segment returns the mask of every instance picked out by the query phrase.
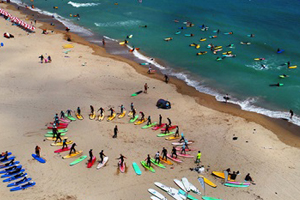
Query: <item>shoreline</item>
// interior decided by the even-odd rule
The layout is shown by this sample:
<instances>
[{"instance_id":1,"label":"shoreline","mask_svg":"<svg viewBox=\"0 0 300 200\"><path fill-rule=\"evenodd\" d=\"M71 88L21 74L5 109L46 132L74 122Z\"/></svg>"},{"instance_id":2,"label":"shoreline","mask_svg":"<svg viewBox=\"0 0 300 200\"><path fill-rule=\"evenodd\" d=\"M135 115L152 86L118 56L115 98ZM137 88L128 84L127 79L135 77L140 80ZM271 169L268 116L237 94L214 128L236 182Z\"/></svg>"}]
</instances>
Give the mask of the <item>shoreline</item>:
<instances>
[{"instance_id":1,"label":"shoreline","mask_svg":"<svg viewBox=\"0 0 300 200\"><path fill-rule=\"evenodd\" d=\"M242 118L250 122L254 122L273 132L279 139L282 142L292 147L300 148L300 127L294 124L287 121L287 119L279 119L273 118L257 113L249 111L242 110L240 106L235 104L229 103L225 103L217 101L214 96L197 91L194 87L187 85L184 81L172 76L171 75L169 83L174 85L176 87L176 91L181 94L190 96L194 98L197 103L208 108ZM147 74L147 68L142 66L129 56L117 55L109 54L106 49L99 45L91 42L79 35L71 32L67 33L64 30L64 25L60 22L54 18L54 19L49 16L38 13L39 16L42 16L50 21L55 21L56 26L52 26L48 23L37 19L37 21L43 25L41 29L45 28L49 30L53 30L57 33L63 34L65 40L68 35L72 37L72 42L88 46L92 48L93 54L104 57L127 63L134 68L136 72L145 76L159 80L163 82L163 75L160 71L154 74ZM32 13L36 14L37 12L21 7L20 11L16 8L19 6L15 3L9 3L7 8L17 11L24 15L32 14Z\"/></svg>"}]
</instances>

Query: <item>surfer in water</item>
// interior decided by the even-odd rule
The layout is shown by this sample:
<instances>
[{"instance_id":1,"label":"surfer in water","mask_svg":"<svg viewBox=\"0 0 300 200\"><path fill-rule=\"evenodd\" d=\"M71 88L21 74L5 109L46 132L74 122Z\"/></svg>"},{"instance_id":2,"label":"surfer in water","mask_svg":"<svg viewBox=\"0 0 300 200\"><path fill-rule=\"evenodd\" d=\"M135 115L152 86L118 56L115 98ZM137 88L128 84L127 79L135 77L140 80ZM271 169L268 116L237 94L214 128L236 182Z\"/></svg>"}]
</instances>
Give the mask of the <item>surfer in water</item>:
<instances>
[{"instance_id":1,"label":"surfer in water","mask_svg":"<svg viewBox=\"0 0 300 200\"><path fill-rule=\"evenodd\" d=\"M124 162L124 158L127 158L121 154L120 153L120 157L116 159L121 161L120 162L119 164L118 162L118 167L119 165L122 166Z\"/></svg>"},{"instance_id":2,"label":"surfer in water","mask_svg":"<svg viewBox=\"0 0 300 200\"><path fill-rule=\"evenodd\" d=\"M145 158L146 164L149 168L150 166L151 168L151 158L149 154L148 153L146 160Z\"/></svg>"},{"instance_id":3,"label":"surfer in water","mask_svg":"<svg viewBox=\"0 0 300 200\"><path fill-rule=\"evenodd\" d=\"M100 154L99 152L100 158L100 163L103 163L104 156L105 158L106 156L103 152L103 150L101 150Z\"/></svg>"},{"instance_id":4,"label":"surfer in water","mask_svg":"<svg viewBox=\"0 0 300 200\"><path fill-rule=\"evenodd\" d=\"M167 148L166 150L164 146L162 152L162 159L167 160Z\"/></svg>"},{"instance_id":5,"label":"surfer in water","mask_svg":"<svg viewBox=\"0 0 300 200\"><path fill-rule=\"evenodd\" d=\"M101 107L97 110L100 111L100 115L102 118L104 111L104 109Z\"/></svg>"},{"instance_id":6,"label":"surfer in water","mask_svg":"<svg viewBox=\"0 0 300 200\"><path fill-rule=\"evenodd\" d=\"M159 157L160 155L159 150L155 155L155 163L159 164L160 162L160 158Z\"/></svg>"},{"instance_id":7,"label":"surfer in water","mask_svg":"<svg viewBox=\"0 0 300 200\"><path fill-rule=\"evenodd\" d=\"M173 156L175 155L175 158L177 158L176 148L173 146L171 153L171 157L174 158Z\"/></svg>"},{"instance_id":8,"label":"surfer in water","mask_svg":"<svg viewBox=\"0 0 300 200\"><path fill-rule=\"evenodd\" d=\"M291 120L294 114L293 110L288 111L290 112L290 118Z\"/></svg>"},{"instance_id":9,"label":"surfer in water","mask_svg":"<svg viewBox=\"0 0 300 200\"><path fill-rule=\"evenodd\" d=\"M169 78L168 75L165 74L164 76L166 84L167 83L169 82Z\"/></svg>"},{"instance_id":10,"label":"surfer in water","mask_svg":"<svg viewBox=\"0 0 300 200\"><path fill-rule=\"evenodd\" d=\"M160 113L159 115L159 126L161 126L162 122L162 117Z\"/></svg>"},{"instance_id":11,"label":"surfer in water","mask_svg":"<svg viewBox=\"0 0 300 200\"><path fill-rule=\"evenodd\" d=\"M150 114L147 119L147 125L148 127L151 123L151 119Z\"/></svg>"},{"instance_id":12,"label":"surfer in water","mask_svg":"<svg viewBox=\"0 0 300 200\"><path fill-rule=\"evenodd\" d=\"M69 155L71 155L73 153L71 152L76 153L75 145L76 146L77 146L76 143L73 143L70 149Z\"/></svg>"},{"instance_id":13,"label":"surfer in water","mask_svg":"<svg viewBox=\"0 0 300 200\"><path fill-rule=\"evenodd\" d=\"M41 148L38 146L36 146L35 149L35 153L39 158L40 156L40 152Z\"/></svg>"},{"instance_id":14,"label":"surfer in water","mask_svg":"<svg viewBox=\"0 0 300 200\"><path fill-rule=\"evenodd\" d=\"M223 97L225 101L226 104L227 102L230 98L228 95L229 94L227 94Z\"/></svg>"}]
</instances>

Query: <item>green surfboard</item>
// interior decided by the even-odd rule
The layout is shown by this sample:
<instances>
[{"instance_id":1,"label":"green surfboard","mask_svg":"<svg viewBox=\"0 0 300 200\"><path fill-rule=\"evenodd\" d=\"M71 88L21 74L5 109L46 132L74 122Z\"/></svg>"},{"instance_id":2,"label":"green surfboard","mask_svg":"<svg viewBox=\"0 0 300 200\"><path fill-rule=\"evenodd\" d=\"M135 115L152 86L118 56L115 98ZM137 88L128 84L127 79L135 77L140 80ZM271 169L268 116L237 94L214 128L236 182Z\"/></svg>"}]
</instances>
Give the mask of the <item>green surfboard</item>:
<instances>
[{"instance_id":1,"label":"green surfboard","mask_svg":"<svg viewBox=\"0 0 300 200\"><path fill-rule=\"evenodd\" d=\"M249 187L249 185L240 185L242 184L237 185L237 184L226 183L223 185L230 187Z\"/></svg>"},{"instance_id":2,"label":"green surfboard","mask_svg":"<svg viewBox=\"0 0 300 200\"><path fill-rule=\"evenodd\" d=\"M155 169L154 171L153 167L151 167L147 166L146 162L145 161L141 161L141 163L145 168L154 173L155 173Z\"/></svg>"},{"instance_id":3,"label":"green surfboard","mask_svg":"<svg viewBox=\"0 0 300 200\"><path fill-rule=\"evenodd\" d=\"M156 136L158 137L163 137L168 136L176 133L174 132L170 132L165 134L163 133L161 133Z\"/></svg>"},{"instance_id":4,"label":"green surfboard","mask_svg":"<svg viewBox=\"0 0 300 200\"><path fill-rule=\"evenodd\" d=\"M198 200L198 199L189 194L188 194L187 198L191 200ZM182 191L184 190L179 189L179 193L185 196L186 196L186 192Z\"/></svg>"},{"instance_id":5,"label":"green surfboard","mask_svg":"<svg viewBox=\"0 0 300 200\"><path fill-rule=\"evenodd\" d=\"M138 118L140 116L136 115L135 114L135 118L131 119L130 118L130 123L131 123L135 122Z\"/></svg>"},{"instance_id":6,"label":"green surfboard","mask_svg":"<svg viewBox=\"0 0 300 200\"><path fill-rule=\"evenodd\" d=\"M206 196L202 196L202 199L205 200L221 200L223 199L219 199L211 197Z\"/></svg>"},{"instance_id":7,"label":"green surfboard","mask_svg":"<svg viewBox=\"0 0 300 200\"><path fill-rule=\"evenodd\" d=\"M70 163L70 166L72 166L79 163L87 158L87 157L88 156L84 155L80 157L74 161Z\"/></svg>"},{"instance_id":8,"label":"green surfboard","mask_svg":"<svg viewBox=\"0 0 300 200\"><path fill-rule=\"evenodd\" d=\"M143 126L142 129L146 129L150 127L154 126L158 123L156 122L152 123L153 124Z\"/></svg>"},{"instance_id":9,"label":"green surfboard","mask_svg":"<svg viewBox=\"0 0 300 200\"><path fill-rule=\"evenodd\" d=\"M76 118L75 117L66 115L67 118L72 121L76 121Z\"/></svg>"},{"instance_id":10,"label":"green surfboard","mask_svg":"<svg viewBox=\"0 0 300 200\"><path fill-rule=\"evenodd\" d=\"M53 134L46 134L43 136L48 137L53 137ZM65 133L61 133L61 136L65 136L67 134Z\"/></svg>"},{"instance_id":11,"label":"green surfboard","mask_svg":"<svg viewBox=\"0 0 300 200\"><path fill-rule=\"evenodd\" d=\"M155 159L152 158L151 161L153 164L161 168L165 169L166 168L163 164L155 162Z\"/></svg>"},{"instance_id":12,"label":"green surfboard","mask_svg":"<svg viewBox=\"0 0 300 200\"><path fill-rule=\"evenodd\" d=\"M142 172L141 171L138 165L136 164L138 163L133 162L132 166L133 164L133 168L135 172L137 175L141 175Z\"/></svg>"},{"instance_id":13,"label":"green surfboard","mask_svg":"<svg viewBox=\"0 0 300 200\"><path fill-rule=\"evenodd\" d=\"M58 129L57 132L60 133L64 133L68 131L67 127L66 129ZM53 133L52 129L51 131L48 131L47 134L53 134Z\"/></svg>"}]
</instances>

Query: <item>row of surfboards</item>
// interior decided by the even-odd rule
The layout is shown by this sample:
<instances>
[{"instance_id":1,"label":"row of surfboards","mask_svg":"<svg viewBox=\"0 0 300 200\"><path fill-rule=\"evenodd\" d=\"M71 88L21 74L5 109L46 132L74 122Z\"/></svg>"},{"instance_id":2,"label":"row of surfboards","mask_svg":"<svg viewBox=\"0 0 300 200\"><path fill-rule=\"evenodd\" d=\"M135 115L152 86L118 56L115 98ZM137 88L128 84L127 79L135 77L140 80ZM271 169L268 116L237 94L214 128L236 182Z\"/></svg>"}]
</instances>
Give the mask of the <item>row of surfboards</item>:
<instances>
[{"instance_id":1,"label":"row of surfboards","mask_svg":"<svg viewBox=\"0 0 300 200\"><path fill-rule=\"evenodd\" d=\"M14 187L10 189L11 192L16 191L24 190L25 189L34 186L36 183L32 181L32 179L27 177L27 173L25 173L25 169L22 166L19 161L14 161L15 157L14 155L13 157L11 152L8 152L8 156L7 159L3 159L5 157L0 155L0 170L1 178L6 178L2 181L5 182L9 182L7 186L8 187Z\"/></svg>"}]
</instances>

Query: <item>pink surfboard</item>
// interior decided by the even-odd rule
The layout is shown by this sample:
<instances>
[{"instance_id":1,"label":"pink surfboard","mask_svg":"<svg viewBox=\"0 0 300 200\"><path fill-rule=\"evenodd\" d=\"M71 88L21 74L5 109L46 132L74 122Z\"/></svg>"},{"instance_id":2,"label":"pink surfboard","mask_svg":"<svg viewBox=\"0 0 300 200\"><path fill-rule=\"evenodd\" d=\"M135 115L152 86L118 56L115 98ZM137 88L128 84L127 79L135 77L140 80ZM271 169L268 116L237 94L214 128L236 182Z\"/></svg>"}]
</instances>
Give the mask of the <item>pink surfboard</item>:
<instances>
[{"instance_id":1,"label":"pink surfboard","mask_svg":"<svg viewBox=\"0 0 300 200\"><path fill-rule=\"evenodd\" d=\"M176 162L181 163L182 161L177 158L174 157L173 159L170 154L167 154L167 157L172 160Z\"/></svg>"},{"instance_id":2,"label":"pink surfboard","mask_svg":"<svg viewBox=\"0 0 300 200\"><path fill-rule=\"evenodd\" d=\"M164 122L163 124L159 125L153 127L152 130L157 130L165 126L166 124Z\"/></svg>"},{"instance_id":3,"label":"pink surfboard","mask_svg":"<svg viewBox=\"0 0 300 200\"><path fill-rule=\"evenodd\" d=\"M126 172L125 171L126 165L124 161L122 166L120 165L121 161L119 161L119 168L122 173Z\"/></svg>"},{"instance_id":4,"label":"pink surfboard","mask_svg":"<svg viewBox=\"0 0 300 200\"><path fill-rule=\"evenodd\" d=\"M189 158L193 158L194 156L187 154L185 154L177 153L178 156Z\"/></svg>"}]
</instances>

